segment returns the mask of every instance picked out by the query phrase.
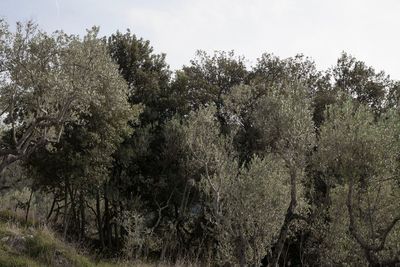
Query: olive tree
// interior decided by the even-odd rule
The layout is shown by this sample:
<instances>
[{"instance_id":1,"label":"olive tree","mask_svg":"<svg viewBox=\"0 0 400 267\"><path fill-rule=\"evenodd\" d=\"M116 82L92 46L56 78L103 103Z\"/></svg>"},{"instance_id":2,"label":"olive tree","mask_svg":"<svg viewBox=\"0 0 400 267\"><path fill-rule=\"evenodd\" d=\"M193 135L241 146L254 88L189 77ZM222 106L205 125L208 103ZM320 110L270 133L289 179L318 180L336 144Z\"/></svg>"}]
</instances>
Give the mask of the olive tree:
<instances>
[{"instance_id":1,"label":"olive tree","mask_svg":"<svg viewBox=\"0 0 400 267\"><path fill-rule=\"evenodd\" d=\"M35 24L29 22L25 25L18 23L15 32L10 32L6 24L2 23L0 33L0 106L4 127L2 132L3 140L0 145L0 173L12 163L25 158L31 154L37 149L51 143L58 143L65 123L77 120L77 113L90 113L89 108L92 103L100 104L104 97L101 93L113 88L115 94L125 101L126 87L111 59L107 55L107 51L101 40L97 36L98 29L89 30L83 39L59 31L52 34L48 34L38 29Z\"/></svg>"},{"instance_id":2,"label":"olive tree","mask_svg":"<svg viewBox=\"0 0 400 267\"><path fill-rule=\"evenodd\" d=\"M255 158L249 166L240 167L237 160L237 154L233 145L231 136L221 135L221 127L217 118L217 108L213 105L190 113L187 119L183 121L182 130L185 141L183 145L188 151L188 165L193 177L197 178L197 185L204 199L205 217L211 222L212 234L216 241L216 255L220 264L231 264L243 266L260 264L263 257L271 247L276 234L283 219L285 206L288 202L286 197L289 190L287 173L282 170L284 163L278 159L272 158Z\"/></svg>"},{"instance_id":3,"label":"olive tree","mask_svg":"<svg viewBox=\"0 0 400 267\"><path fill-rule=\"evenodd\" d=\"M196 170L201 174L200 184L211 204L211 214L217 230L218 248L222 260L243 266L247 264L259 264L263 256L269 253L271 266L277 265L285 242L293 221L301 219L306 220L307 205L304 199L303 181L305 174L306 158L314 144L314 128L310 101L303 87L296 83L288 84L285 91L271 90L262 97L254 100L253 106L240 114L233 112L243 106L255 91L251 86L239 86L233 89L232 94L225 99L227 105L225 111L230 129L229 134L223 134L216 116L217 110L213 105L189 114L185 126L187 148L191 153L192 170ZM257 141L263 144L263 150L254 155L249 164L239 165L238 154L234 145L235 136L242 126L241 120L243 116L247 116L259 133Z\"/></svg>"},{"instance_id":4,"label":"olive tree","mask_svg":"<svg viewBox=\"0 0 400 267\"><path fill-rule=\"evenodd\" d=\"M398 156L399 146L399 113L392 111L387 112L376 118L373 109L362 104L356 104L351 100L346 100L341 104L336 104L327 108L327 122L322 126L316 159L327 181L332 188L332 199L333 203L330 209L331 224L329 230L337 233L334 235L330 234L330 244L340 244L339 239L348 240L355 246L349 246L340 254L342 258L337 260L342 261L350 259L354 262L358 260L358 264L363 260L368 262L372 266L393 266L400 262L398 240L400 228L399 197L400 197ZM343 215L343 207L346 211ZM351 255L355 251L360 252ZM336 212L339 208L340 212Z\"/></svg>"},{"instance_id":5,"label":"olive tree","mask_svg":"<svg viewBox=\"0 0 400 267\"><path fill-rule=\"evenodd\" d=\"M243 266L260 266L262 258L270 252L284 219L284 211L290 200L287 197L291 188L287 182L289 178L288 173L284 171L284 162L278 159L271 157L266 157L262 159L255 156L248 167L242 167L236 176L232 174L229 185L226 189L224 216L220 228L220 240L219 247L220 255L225 261Z\"/></svg>"},{"instance_id":6,"label":"olive tree","mask_svg":"<svg viewBox=\"0 0 400 267\"><path fill-rule=\"evenodd\" d=\"M303 182L305 177L305 169L307 165L307 156L315 144L315 133L312 115L311 99L307 96L307 92L300 82L286 80L282 82L282 87L272 87L267 89L263 96L253 97L258 91L255 86L238 86L226 100L227 106L227 112L232 123L238 128L238 132L250 129L240 129L246 126L251 128L253 141L257 148L253 150L256 155L268 158L280 163L282 177L288 186L286 208L281 211L283 218L279 223L280 227L275 235L273 249L269 259L269 264L274 267L278 264L284 244L289 233L290 228L297 219L305 220L306 205L304 198Z\"/></svg>"}]
</instances>

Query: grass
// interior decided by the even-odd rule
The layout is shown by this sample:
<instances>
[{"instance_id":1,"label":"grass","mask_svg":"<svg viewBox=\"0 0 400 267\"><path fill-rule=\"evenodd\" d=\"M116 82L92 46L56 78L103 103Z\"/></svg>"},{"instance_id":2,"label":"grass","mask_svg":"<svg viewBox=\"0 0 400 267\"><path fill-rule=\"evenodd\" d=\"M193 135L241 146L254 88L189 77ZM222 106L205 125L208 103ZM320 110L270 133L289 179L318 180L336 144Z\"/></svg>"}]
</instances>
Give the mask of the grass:
<instances>
[{"instance_id":1,"label":"grass","mask_svg":"<svg viewBox=\"0 0 400 267\"><path fill-rule=\"evenodd\" d=\"M5 212L0 212L0 266L10 267L62 266L93 267L97 266L102 267L114 267L119 265L108 263L97 263L84 255L79 254L73 246L62 241L55 236L53 232L46 228L34 225L30 222L26 223L21 218L13 217L11 213Z\"/></svg>"},{"instance_id":2,"label":"grass","mask_svg":"<svg viewBox=\"0 0 400 267\"><path fill-rule=\"evenodd\" d=\"M140 262L119 262L115 263L102 261L98 262L89 257L78 252L76 248L72 245L64 242L60 239L49 229L31 221L25 222L25 217L8 211L0 211L0 267L43 267L47 266L72 267L129 267L133 266L140 267L171 267L196 266L184 263L184 262L173 265L165 263L153 263L155 264Z\"/></svg>"}]
</instances>

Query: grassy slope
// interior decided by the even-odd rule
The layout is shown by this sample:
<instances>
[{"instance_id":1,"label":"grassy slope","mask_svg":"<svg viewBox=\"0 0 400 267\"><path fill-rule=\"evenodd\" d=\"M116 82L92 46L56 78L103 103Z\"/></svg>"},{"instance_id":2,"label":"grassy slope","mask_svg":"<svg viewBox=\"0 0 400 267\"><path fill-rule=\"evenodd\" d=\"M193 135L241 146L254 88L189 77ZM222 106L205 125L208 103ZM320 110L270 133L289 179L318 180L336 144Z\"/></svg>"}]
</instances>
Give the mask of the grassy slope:
<instances>
[{"instance_id":1,"label":"grassy slope","mask_svg":"<svg viewBox=\"0 0 400 267\"><path fill-rule=\"evenodd\" d=\"M140 267L171 267L196 266L185 262L173 264L159 263L152 264L140 262L122 262L116 263L96 262L91 258L80 253L71 244L67 244L60 239L50 230L44 227L40 227L30 222L26 223L24 219L17 216L13 213L0 210L0 267L57 267L129 267L133 266Z\"/></svg>"},{"instance_id":2,"label":"grassy slope","mask_svg":"<svg viewBox=\"0 0 400 267\"><path fill-rule=\"evenodd\" d=\"M86 267L97 266L104 267L121 266L111 264L101 263L97 263L85 256L79 254L73 246L66 244L59 239L49 230L45 228L36 227L28 224L23 226L19 221L3 213L0 216L0 267L15 266L37 267L48 266L82 266Z\"/></svg>"}]
</instances>

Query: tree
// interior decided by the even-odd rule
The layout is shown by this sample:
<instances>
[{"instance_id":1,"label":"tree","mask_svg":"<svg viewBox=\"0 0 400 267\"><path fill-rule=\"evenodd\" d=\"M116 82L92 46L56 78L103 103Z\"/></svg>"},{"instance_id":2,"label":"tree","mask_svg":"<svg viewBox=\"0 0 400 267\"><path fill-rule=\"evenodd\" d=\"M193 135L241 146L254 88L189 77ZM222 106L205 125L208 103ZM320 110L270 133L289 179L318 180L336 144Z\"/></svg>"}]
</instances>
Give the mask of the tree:
<instances>
[{"instance_id":1,"label":"tree","mask_svg":"<svg viewBox=\"0 0 400 267\"><path fill-rule=\"evenodd\" d=\"M181 94L176 96L180 104L183 104L183 107L179 107L179 111L182 115L186 114L192 110L195 110L205 105L212 103L216 105L219 119L223 127L223 96L229 93L234 86L244 83L246 83L248 75L244 58L235 56L234 51L226 52L215 52L212 56L203 51L197 51L196 58L192 60L190 66L184 66L183 69L176 73L176 77L171 86L174 92Z\"/></svg>"},{"instance_id":2,"label":"tree","mask_svg":"<svg viewBox=\"0 0 400 267\"><path fill-rule=\"evenodd\" d=\"M281 223L280 230L268 263L272 266L276 266L280 260L281 253L293 221L300 219L304 219L304 202L303 181L307 164L307 157L314 145L315 131L312 116L311 100L307 95L306 89L299 83L287 81L285 88L274 88L264 93L262 97L254 98L254 93L257 93L257 88L250 86L242 86L236 87L231 96L226 100L227 108L232 111L230 118L233 124L237 125L239 134L242 126L251 125L255 134L253 137L258 149L252 152L260 157L267 157L284 162L281 171L287 174L290 191L288 196L290 200L287 207L286 211L281 211L284 215L284 219ZM244 124L243 119L247 120L249 123Z\"/></svg>"},{"instance_id":3,"label":"tree","mask_svg":"<svg viewBox=\"0 0 400 267\"><path fill-rule=\"evenodd\" d=\"M214 234L221 249L236 259L236 263L243 265L250 262L257 263L262 258L256 258L273 247L270 266L277 265L292 222L299 219L305 220L306 206L302 185L306 164L306 158L314 143L314 129L310 101L305 95L305 90L301 85L294 83L283 91L271 91L255 101L253 108L247 115L260 134L257 141L264 144L263 149L255 154L264 159L262 162L270 166L271 170L261 168L260 163L256 158L252 164L241 168L238 161L237 152L233 145L233 138L243 125L239 117L232 113L227 113L227 124L231 130L229 135L222 134L217 118L217 108L212 106L190 113L187 120L185 130L188 150L191 154L191 171L200 173L200 180L206 199L205 203L210 203L209 210L213 223ZM241 106L254 91L250 86L239 86L232 89L231 96L225 99L226 110L233 110L233 106ZM249 215L241 210L252 205L263 211L272 211L280 216L269 218L261 216L248 219ZM278 233L266 234L267 229L263 227L261 221L278 229ZM266 246L262 249L253 250L249 260L248 255L249 251L262 244ZM254 196L247 200L237 198L247 194ZM287 192L289 201L283 201L282 192ZM273 200L264 199L265 203L261 201L266 195L270 195ZM251 238L258 235L266 239ZM266 192L259 188L274 190ZM277 178L274 184L270 181ZM265 169L265 173L259 172Z\"/></svg>"},{"instance_id":4,"label":"tree","mask_svg":"<svg viewBox=\"0 0 400 267\"><path fill-rule=\"evenodd\" d=\"M311 95L321 88L321 83L326 82L323 72L317 70L315 63L312 59L301 54L297 54L296 56L282 59L272 54L264 53L257 61L257 63L250 74L251 80L257 84L262 83L267 88L275 87L284 90L286 81L297 81L303 84L309 94Z\"/></svg>"},{"instance_id":5,"label":"tree","mask_svg":"<svg viewBox=\"0 0 400 267\"><path fill-rule=\"evenodd\" d=\"M273 92L280 92L283 94L295 83L301 84L305 92L304 96L310 100L314 123L317 127L323 119L323 112L325 105L331 103L333 94L330 83L330 77L325 73L317 70L315 63L309 58L302 55L282 59L271 54L264 53L257 61L257 63L248 74L247 88L243 87L243 90L231 90L232 92L224 97L226 103L224 112L232 114L243 125L235 139L235 144L240 154L240 161L243 163L249 162L254 154L264 150L266 144L259 142L260 138L260 131L254 127L252 115L256 109L257 101L261 98L266 97Z\"/></svg>"},{"instance_id":6,"label":"tree","mask_svg":"<svg viewBox=\"0 0 400 267\"><path fill-rule=\"evenodd\" d=\"M26 158L39 148L51 143L58 143L65 123L76 119L75 112L87 113L90 103L101 103L101 92L110 87L119 86L118 73L110 59L106 56L104 46L96 45L97 29L90 30L82 42L78 37L59 32L49 35L37 29L37 26L30 22L25 25L18 23L15 33L8 32L7 26L2 25L0 46L1 70L0 107L7 129L3 134L4 138L1 144L1 155L0 172L13 162ZM120 94L127 94L121 90Z\"/></svg>"},{"instance_id":7,"label":"tree","mask_svg":"<svg viewBox=\"0 0 400 267\"><path fill-rule=\"evenodd\" d=\"M342 53L341 57L337 60L337 64L332 68L332 76L334 80L334 86L338 89L346 92L362 103L370 106L377 112L383 111L387 104L386 100L389 93L395 84L384 71L376 72L374 68L368 66L363 62L358 60L352 56L345 53Z\"/></svg>"},{"instance_id":8,"label":"tree","mask_svg":"<svg viewBox=\"0 0 400 267\"><path fill-rule=\"evenodd\" d=\"M224 214L226 204L224 201L230 181L234 177L238 167L234 157L235 152L232 148L230 138L221 134L221 129L219 121L217 117L217 107L213 104L208 107L204 107L189 113L187 119L181 122L184 141L182 144L188 151L185 164L188 171L188 176L191 177L196 184L200 195L196 202L191 205L200 208L197 217L198 222L203 220L202 230L204 238L204 242L206 246L204 255L213 258L217 256L215 249L218 245L219 239L219 232Z\"/></svg>"},{"instance_id":9,"label":"tree","mask_svg":"<svg viewBox=\"0 0 400 267\"><path fill-rule=\"evenodd\" d=\"M262 257L269 251L276 236L274 229L278 230L284 215L284 206L289 201L285 201L288 190L285 173L282 172L283 162L278 162L271 158L263 160L255 158L249 166L240 168L237 161L236 154L231 138L222 134L219 122L216 116L217 110L215 106L211 105L190 113L187 119L183 121L181 131L184 135L185 141L182 145L187 148L188 167L191 177L195 177L196 186L200 192L200 204L207 223L203 228L203 232L207 232L212 236L211 248L216 248L211 257L217 257L220 264L231 264L243 266L260 264ZM172 120L170 124L177 125Z\"/></svg>"},{"instance_id":10,"label":"tree","mask_svg":"<svg viewBox=\"0 0 400 267\"><path fill-rule=\"evenodd\" d=\"M284 171L285 167L284 162L276 158L267 156L263 159L255 157L247 167L242 167L237 174L233 172L230 177L229 184L225 189L224 210L224 215L219 230L220 234L219 241L219 247L221 262L229 263L242 266L260 266L263 258L270 253L276 239L285 216L284 212L290 201L288 197L290 190L288 173Z\"/></svg>"},{"instance_id":11,"label":"tree","mask_svg":"<svg viewBox=\"0 0 400 267\"><path fill-rule=\"evenodd\" d=\"M104 219L107 230L106 232L112 232L111 226L113 221L118 220L122 214L137 212L132 205L133 199L140 196L143 212L147 214L145 222L148 229L152 229L152 235L156 236L163 226L163 217L172 213L169 203L176 201L175 189L180 183L180 179L174 179L178 175L173 169L175 155L164 155L165 140L163 131L164 123L173 116L175 107L172 103L170 86L171 72L166 62L164 54L155 54L149 42L137 37L128 30L126 33L116 33L107 38L108 53L117 64L120 72L128 84L129 102L132 106L140 105L142 109L138 120L129 122L132 133L124 138L124 140L113 155L114 159L110 178L105 184L104 203L107 203ZM115 240L118 245L125 239L125 233L122 229L120 234L115 234L115 238L107 238ZM141 250L145 255L151 252L151 248L146 247Z\"/></svg>"},{"instance_id":12,"label":"tree","mask_svg":"<svg viewBox=\"0 0 400 267\"><path fill-rule=\"evenodd\" d=\"M399 223L400 219L398 199L399 195L399 167L398 163L399 133L399 116L397 112L392 110L382 114L377 119L374 113L374 109L362 104L357 104L348 98L344 103L330 106L327 111L327 121L321 128L321 133L316 156L326 179L338 195L336 199L346 206L347 212L345 217L332 218L333 223L338 222L347 225L348 234L357 245L370 266L393 266L400 262L398 248L395 240L399 233ZM347 233L340 233L343 237Z\"/></svg>"},{"instance_id":13,"label":"tree","mask_svg":"<svg viewBox=\"0 0 400 267\"><path fill-rule=\"evenodd\" d=\"M164 120L167 113L166 106L169 95L169 82L171 73L165 59L165 54L155 54L150 44L150 42L137 37L128 30L125 34L118 31L110 36L107 41L108 50L111 57L117 64L121 74L128 84L129 90L129 102L132 104L144 104L144 109L141 115L141 122L145 124L158 122Z\"/></svg>"},{"instance_id":14,"label":"tree","mask_svg":"<svg viewBox=\"0 0 400 267\"><path fill-rule=\"evenodd\" d=\"M306 158L314 144L315 133L311 115L312 113L309 100L305 96L301 85L293 84L287 89L287 94L281 94L274 92L267 98L260 99L260 105L256 112L254 117L256 128L260 129L262 134L261 140L268 145L266 148L279 158L285 162L285 166L290 178L289 180L290 188L290 201L285 214L285 218L281 226L278 238L275 244L270 263L270 266L277 266L291 223L295 220L303 219L299 197L299 190L301 193L301 182L304 176L306 165Z\"/></svg>"},{"instance_id":15,"label":"tree","mask_svg":"<svg viewBox=\"0 0 400 267\"><path fill-rule=\"evenodd\" d=\"M121 77L115 64L107 53L107 46L97 35L99 30L95 28L88 32L82 40L76 39L70 44L72 52L76 51L76 56L84 59L85 55L89 55L88 62L79 63L78 58L71 60L71 64L78 64L91 69L89 74L82 73L82 83L88 87L81 87L80 90L91 90L83 110L81 105L75 105L70 108L72 119L64 122L62 132L57 143L39 148L37 153L30 155L27 166L32 170L31 174L35 179L36 187L45 192L50 191L54 196L54 204L62 200L64 208L63 217L64 237L69 233L75 234L81 238L85 238L86 212L86 206L91 208L91 203L95 198L98 209L95 213L100 242L104 243L102 220L102 215L99 211L101 198L104 189L103 185L108 179L113 160L113 155L125 137L131 132L128 122L134 123L139 115L140 108L136 105L128 105L128 88L125 80ZM81 81L75 78L71 83L77 84ZM52 209L48 216L49 219L53 213Z\"/></svg>"}]
</instances>

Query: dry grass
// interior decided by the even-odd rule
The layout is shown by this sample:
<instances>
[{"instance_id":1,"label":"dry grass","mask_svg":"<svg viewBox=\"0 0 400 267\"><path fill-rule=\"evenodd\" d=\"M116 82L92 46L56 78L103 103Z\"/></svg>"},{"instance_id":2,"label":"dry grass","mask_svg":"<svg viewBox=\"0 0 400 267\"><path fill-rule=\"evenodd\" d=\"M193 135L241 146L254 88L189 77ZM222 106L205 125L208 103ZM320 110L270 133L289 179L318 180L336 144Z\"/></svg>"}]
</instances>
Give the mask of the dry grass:
<instances>
[{"instance_id":1,"label":"dry grass","mask_svg":"<svg viewBox=\"0 0 400 267\"><path fill-rule=\"evenodd\" d=\"M141 267L193 267L202 266L199 264L194 264L183 260L173 264L163 262L159 263L149 263L138 261L133 262L123 261L106 262L104 261L97 262L81 253L82 249L77 250L72 244L68 244L59 239L53 231L44 225L34 224L31 222L25 223L25 218L10 212L0 211L0 267L17 267L58 266L66 267L70 266L83 267L130 267L134 266Z\"/></svg>"}]
</instances>

